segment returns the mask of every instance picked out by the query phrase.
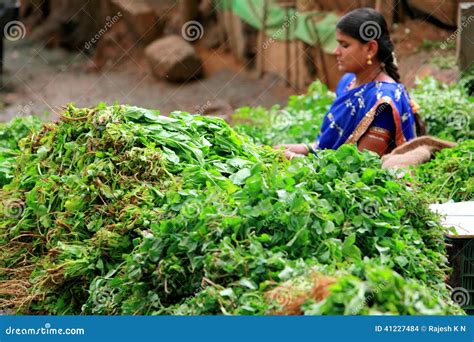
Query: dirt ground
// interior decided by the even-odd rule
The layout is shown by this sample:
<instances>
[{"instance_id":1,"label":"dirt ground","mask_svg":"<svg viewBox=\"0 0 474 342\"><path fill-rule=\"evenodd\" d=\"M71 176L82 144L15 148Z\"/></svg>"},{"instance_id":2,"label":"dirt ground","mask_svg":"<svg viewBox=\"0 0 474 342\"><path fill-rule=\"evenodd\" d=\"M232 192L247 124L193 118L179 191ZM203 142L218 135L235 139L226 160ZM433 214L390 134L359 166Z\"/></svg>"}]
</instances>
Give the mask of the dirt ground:
<instances>
[{"instance_id":1,"label":"dirt ground","mask_svg":"<svg viewBox=\"0 0 474 342\"><path fill-rule=\"evenodd\" d=\"M49 50L26 39L20 43L7 42L5 57L5 73L4 77L5 89L0 95L0 120L5 121L15 116L34 114L42 115L45 111L54 115L66 104L72 102L79 106L93 106L101 102L111 103L115 102L159 109L165 114L175 110L182 110L192 112L200 112L210 107L219 106L230 110L244 106L271 106L275 104L285 104L289 95L294 91L285 87L284 82L276 76L267 75L262 79L258 79L244 70L244 66L235 64L230 57L217 51L207 54L205 69L205 77L185 84L174 84L163 81L156 80L149 71L144 60L130 55L116 65L110 65L98 72L89 72L90 58L82 53L73 53L60 49Z\"/></svg>"},{"instance_id":2,"label":"dirt ground","mask_svg":"<svg viewBox=\"0 0 474 342\"><path fill-rule=\"evenodd\" d=\"M396 46L396 52L403 83L410 88L414 86L417 77L422 78L430 75L446 83L451 83L456 81L460 75L455 64L455 49L454 42L445 49L441 48L442 44L448 42L451 32L439 28L427 22L420 20L409 20L404 23L395 26L391 36Z\"/></svg>"},{"instance_id":3,"label":"dirt ground","mask_svg":"<svg viewBox=\"0 0 474 342\"><path fill-rule=\"evenodd\" d=\"M5 58L4 90L0 94L0 121L6 121L13 117L34 114L43 116L46 111L52 114L50 120L66 104L72 102L79 106L93 106L101 102L130 104L150 108L160 109L165 114L175 110L183 110L191 112L201 112L205 109L216 107L224 114L229 114L234 109L244 106L262 106L269 107L275 104L285 105L289 96L297 91L286 86L284 81L276 76L267 75L260 79L247 70L243 64L237 63L233 57L222 49L214 50L206 50L198 47L198 51L204 61L204 78L185 84L173 84L155 79L149 70L144 59L138 54L131 55L126 53L120 61L111 61L100 71L91 71L91 59L81 52L74 53L61 49L47 49L44 45L25 39L17 42L6 41ZM395 28L393 39L395 43L403 82L410 88L414 85L416 77L431 75L445 82L453 82L458 78L458 72L455 67L454 49L439 49L440 44L448 38L451 32L439 29L430 24L419 21L410 21Z\"/></svg>"}]
</instances>

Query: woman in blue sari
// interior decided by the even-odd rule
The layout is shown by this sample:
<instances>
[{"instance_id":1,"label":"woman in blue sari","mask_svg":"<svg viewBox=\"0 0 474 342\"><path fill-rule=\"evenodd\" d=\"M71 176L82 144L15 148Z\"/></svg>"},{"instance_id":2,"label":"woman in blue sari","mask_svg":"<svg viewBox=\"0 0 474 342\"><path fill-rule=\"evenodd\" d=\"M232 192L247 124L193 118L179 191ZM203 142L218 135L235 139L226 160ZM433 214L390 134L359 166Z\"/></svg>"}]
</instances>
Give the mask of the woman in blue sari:
<instances>
[{"instance_id":1,"label":"woman in blue sari","mask_svg":"<svg viewBox=\"0 0 474 342\"><path fill-rule=\"evenodd\" d=\"M338 44L336 51L338 69L345 72L337 87L336 92L337 97L323 121L319 135L315 143L307 144L292 144L284 145L286 158L291 159L296 155L306 155L310 153L314 153L319 149L336 149L344 143L356 144L359 150L367 149L375 152L381 156L389 152L394 148L416 137L418 128L418 133L423 131L422 123L416 116L416 110L404 86L400 83L400 79L394 53L394 46L391 40L385 19L380 13L370 8L363 8L352 11L341 18L337 25L336 37Z\"/></svg>"}]
</instances>

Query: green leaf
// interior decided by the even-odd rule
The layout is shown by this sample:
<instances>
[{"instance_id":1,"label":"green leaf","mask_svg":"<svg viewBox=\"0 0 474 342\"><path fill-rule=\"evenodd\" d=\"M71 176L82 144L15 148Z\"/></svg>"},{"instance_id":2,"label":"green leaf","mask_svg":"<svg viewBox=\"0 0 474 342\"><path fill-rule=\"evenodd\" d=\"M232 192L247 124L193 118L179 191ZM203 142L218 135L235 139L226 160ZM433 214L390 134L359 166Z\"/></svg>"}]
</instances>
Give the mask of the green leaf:
<instances>
[{"instance_id":1,"label":"green leaf","mask_svg":"<svg viewBox=\"0 0 474 342\"><path fill-rule=\"evenodd\" d=\"M324 232L328 234L334 231L335 230L335 226L333 222L331 221L325 221L323 228Z\"/></svg>"},{"instance_id":2,"label":"green leaf","mask_svg":"<svg viewBox=\"0 0 474 342\"><path fill-rule=\"evenodd\" d=\"M256 284L250 280L245 278L242 278L239 282L239 284L252 290L256 290L257 288ZM222 296L222 291L221 294Z\"/></svg>"},{"instance_id":3,"label":"green leaf","mask_svg":"<svg viewBox=\"0 0 474 342\"><path fill-rule=\"evenodd\" d=\"M232 288L228 288L226 289L225 289L219 292L220 295L224 297L226 297L235 298L235 294Z\"/></svg>"},{"instance_id":4,"label":"green leaf","mask_svg":"<svg viewBox=\"0 0 474 342\"><path fill-rule=\"evenodd\" d=\"M330 178L335 178L337 175L337 166L333 164L331 164L327 166L325 174Z\"/></svg>"},{"instance_id":5,"label":"green leaf","mask_svg":"<svg viewBox=\"0 0 474 342\"><path fill-rule=\"evenodd\" d=\"M377 172L376 170L371 168L368 168L364 170L364 171L361 178L364 183L367 184L373 184L374 181L377 174Z\"/></svg>"},{"instance_id":6,"label":"green leaf","mask_svg":"<svg viewBox=\"0 0 474 342\"><path fill-rule=\"evenodd\" d=\"M250 169L246 168L245 168L243 169L242 169L237 172L229 177L233 184L238 185L240 185L244 183L247 178L251 176L251 173Z\"/></svg>"},{"instance_id":7,"label":"green leaf","mask_svg":"<svg viewBox=\"0 0 474 342\"><path fill-rule=\"evenodd\" d=\"M352 234L346 238L343 243L342 247L342 251L345 257L350 258L357 260L361 260L361 252L359 248L355 245L354 244L356 240L356 234Z\"/></svg>"}]
</instances>

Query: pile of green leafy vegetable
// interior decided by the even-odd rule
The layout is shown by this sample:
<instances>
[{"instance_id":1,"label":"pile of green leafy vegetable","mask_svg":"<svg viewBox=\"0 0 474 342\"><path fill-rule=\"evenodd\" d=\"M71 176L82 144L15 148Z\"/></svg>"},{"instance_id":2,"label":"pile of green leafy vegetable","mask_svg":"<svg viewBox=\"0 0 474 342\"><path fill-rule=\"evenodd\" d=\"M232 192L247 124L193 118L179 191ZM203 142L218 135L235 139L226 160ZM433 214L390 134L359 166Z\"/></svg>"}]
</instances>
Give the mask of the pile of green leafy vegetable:
<instances>
[{"instance_id":1,"label":"pile of green leafy vegetable","mask_svg":"<svg viewBox=\"0 0 474 342\"><path fill-rule=\"evenodd\" d=\"M416 188L428 194L432 203L452 201L458 202L463 201L470 201L474 199L474 140L469 140L460 143L458 146L438 152L432 160L415 168Z\"/></svg>"},{"instance_id":2,"label":"pile of green leafy vegetable","mask_svg":"<svg viewBox=\"0 0 474 342\"><path fill-rule=\"evenodd\" d=\"M222 120L177 112L168 117L159 116L159 112L135 107L102 105L91 109L67 108L59 122L46 124L39 131L22 141L15 176L1 191L0 226L0 309L10 307L25 313L78 314L270 314L280 305L265 295L281 283L301 276L310 270L336 277L337 281L324 301L304 303L307 313L336 314L367 314L375 312L397 314L459 314L463 311L452 302L444 282L448 270L443 241L442 229L422 198L410 191L392 172L381 169L379 158L371 153L359 153L354 146L345 145L336 151L323 151L319 159L311 157L286 161L278 150L254 144L247 136L238 134ZM379 295L370 295L371 290L380 279L384 285Z\"/></svg>"},{"instance_id":3,"label":"pile of green leafy vegetable","mask_svg":"<svg viewBox=\"0 0 474 342\"><path fill-rule=\"evenodd\" d=\"M462 84L458 84L448 85L438 81L431 77L428 77L419 82L413 91L413 97L420 107L419 113L425 122L427 127L427 134L448 140L455 141L469 140L474 139L474 97L468 95L467 91Z\"/></svg>"},{"instance_id":4,"label":"pile of green leafy vegetable","mask_svg":"<svg viewBox=\"0 0 474 342\"><path fill-rule=\"evenodd\" d=\"M407 279L389 269L382 267L371 261L367 260L350 265L348 270L340 271L339 279L331 288L332 294L320 302L309 301L304 304L304 313L308 315L334 314L341 315L382 315L388 312L404 315L435 314L442 312L453 312L454 308L450 306L448 297L436 294L436 290L412 279Z\"/></svg>"},{"instance_id":5,"label":"pile of green leafy vegetable","mask_svg":"<svg viewBox=\"0 0 474 342\"><path fill-rule=\"evenodd\" d=\"M23 138L29 135L31 131L37 130L41 125L41 120L35 116L27 116L29 117L16 118L7 123L0 123L0 187L9 182L13 178L13 174L15 167L15 161L19 151L18 142Z\"/></svg>"}]
</instances>

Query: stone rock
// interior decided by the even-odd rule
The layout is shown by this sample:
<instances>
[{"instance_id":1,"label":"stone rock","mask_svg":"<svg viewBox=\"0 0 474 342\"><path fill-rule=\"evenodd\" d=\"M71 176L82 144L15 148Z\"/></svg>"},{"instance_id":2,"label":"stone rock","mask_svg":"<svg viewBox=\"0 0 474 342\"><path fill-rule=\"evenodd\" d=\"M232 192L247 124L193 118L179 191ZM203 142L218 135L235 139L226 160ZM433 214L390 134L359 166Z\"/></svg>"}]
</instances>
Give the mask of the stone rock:
<instances>
[{"instance_id":1,"label":"stone rock","mask_svg":"<svg viewBox=\"0 0 474 342\"><path fill-rule=\"evenodd\" d=\"M166 22L165 18L159 16L155 9L143 0L132 1L128 0L111 0L115 11L123 18L132 32L134 33L136 40L142 42L146 45L162 35Z\"/></svg>"},{"instance_id":2,"label":"stone rock","mask_svg":"<svg viewBox=\"0 0 474 342\"><path fill-rule=\"evenodd\" d=\"M200 76L202 72L202 62L200 58L197 54L193 46L187 42L181 37L177 35L173 35L155 41L145 48L145 54L149 64L155 76L166 79L173 82L183 82Z\"/></svg>"}]
</instances>

